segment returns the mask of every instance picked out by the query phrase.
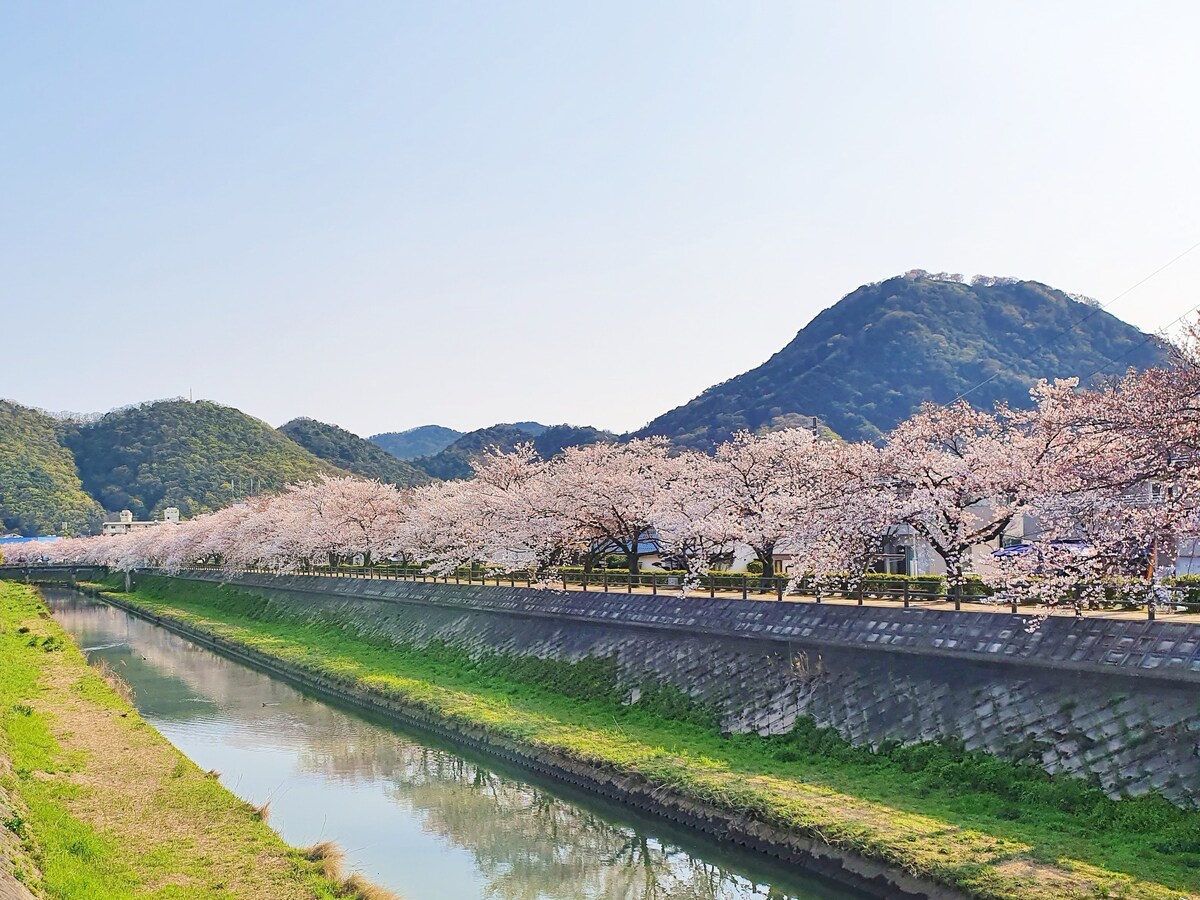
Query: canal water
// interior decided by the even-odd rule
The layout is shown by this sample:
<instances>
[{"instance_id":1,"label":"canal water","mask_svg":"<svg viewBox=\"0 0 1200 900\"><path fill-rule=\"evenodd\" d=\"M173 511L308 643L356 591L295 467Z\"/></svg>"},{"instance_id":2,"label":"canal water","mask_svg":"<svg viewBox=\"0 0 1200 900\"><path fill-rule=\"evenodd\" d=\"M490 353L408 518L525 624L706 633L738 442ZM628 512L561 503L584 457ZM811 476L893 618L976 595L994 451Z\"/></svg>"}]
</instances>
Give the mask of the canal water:
<instances>
[{"instance_id":1,"label":"canal water","mask_svg":"<svg viewBox=\"0 0 1200 900\"><path fill-rule=\"evenodd\" d=\"M114 607L73 591L44 589L44 595L54 615L92 662L105 661L131 685L140 714L202 768L219 770L223 785L254 805L270 801L270 823L291 845L304 846L331 838L347 851L347 867L411 900L777 900L841 900L858 895L791 868L780 867L555 785L549 785L490 760L309 695L276 678L224 657Z\"/></svg>"}]
</instances>

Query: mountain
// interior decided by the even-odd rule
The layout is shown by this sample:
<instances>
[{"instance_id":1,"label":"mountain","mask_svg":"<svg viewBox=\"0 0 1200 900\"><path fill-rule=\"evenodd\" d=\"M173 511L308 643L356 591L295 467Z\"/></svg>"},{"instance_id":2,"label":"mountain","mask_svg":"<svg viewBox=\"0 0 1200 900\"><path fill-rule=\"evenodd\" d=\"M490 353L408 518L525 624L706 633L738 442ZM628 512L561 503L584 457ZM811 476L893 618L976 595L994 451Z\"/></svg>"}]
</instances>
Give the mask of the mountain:
<instances>
[{"instance_id":1,"label":"mountain","mask_svg":"<svg viewBox=\"0 0 1200 900\"><path fill-rule=\"evenodd\" d=\"M437 425L425 425L399 432L382 433L370 437L369 441L377 445L393 456L410 462L420 457L434 457L464 436L463 432ZM538 422L529 421L511 423L511 427L519 429L529 437L536 437L544 433L549 427Z\"/></svg>"},{"instance_id":2,"label":"mountain","mask_svg":"<svg viewBox=\"0 0 1200 900\"><path fill-rule=\"evenodd\" d=\"M473 472L469 461L482 455L487 449L494 446L505 452L510 451L520 444L532 442L533 435L511 424L500 424L470 432L460 437L439 453L413 460L413 465L435 478L447 480L469 478Z\"/></svg>"},{"instance_id":3,"label":"mountain","mask_svg":"<svg viewBox=\"0 0 1200 900\"><path fill-rule=\"evenodd\" d=\"M876 439L914 412L923 401L949 403L968 390L970 403L987 409L999 399L1024 408L1030 404L1028 389L1038 379L1120 372L1129 367L1144 368L1162 364L1167 358L1166 344L1089 303L1037 282L977 277L967 284L958 276L933 276L918 271L859 288L819 315L763 365L704 391L699 397L658 417L634 436L665 435L684 446L711 447L741 429L758 430L816 418L846 439Z\"/></svg>"},{"instance_id":4,"label":"mountain","mask_svg":"<svg viewBox=\"0 0 1200 900\"><path fill-rule=\"evenodd\" d=\"M297 418L280 427L279 431L316 456L335 466L363 477L391 483L403 487L427 483L431 480L426 473L389 453L379 446L337 426L323 423L307 418Z\"/></svg>"},{"instance_id":5,"label":"mountain","mask_svg":"<svg viewBox=\"0 0 1200 900\"><path fill-rule=\"evenodd\" d=\"M26 535L58 534L64 531L73 534L93 530L102 519L102 510L95 500L85 492L71 452L60 441L63 423L44 413L0 399L0 530L19 532Z\"/></svg>"},{"instance_id":6,"label":"mountain","mask_svg":"<svg viewBox=\"0 0 1200 900\"><path fill-rule=\"evenodd\" d=\"M399 432L381 433L370 437L369 441L401 460L411 460L424 456L431 456L437 454L463 435L463 432L437 425L425 425Z\"/></svg>"},{"instance_id":7,"label":"mountain","mask_svg":"<svg viewBox=\"0 0 1200 900\"><path fill-rule=\"evenodd\" d=\"M130 509L138 519L160 514L164 507L177 506L185 517L215 509L251 492L280 490L288 483L340 471L268 425L236 409L207 401L167 400L113 411L93 422L78 424L66 432L65 443L73 451L84 488L108 510Z\"/></svg>"},{"instance_id":8,"label":"mountain","mask_svg":"<svg viewBox=\"0 0 1200 900\"><path fill-rule=\"evenodd\" d=\"M521 444L531 443L541 458L548 459L565 448L618 439L616 435L588 426L576 426L568 425L546 426L539 423L524 422L513 424L499 424L465 434L437 454L412 460L414 465L435 478L450 480L468 478L472 475L471 460L480 457L488 448L497 447L507 453ZM529 431L532 426L537 434Z\"/></svg>"},{"instance_id":9,"label":"mountain","mask_svg":"<svg viewBox=\"0 0 1200 900\"><path fill-rule=\"evenodd\" d=\"M550 427L537 422L529 421L519 422L511 423L513 426L535 437L542 435Z\"/></svg>"},{"instance_id":10,"label":"mountain","mask_svg":"<svg viewBox=\"0 0 1200 900\"><path fill-rule=\"evenodd\" d=\"M548 427L533 439L534 447L540 457L549 459L569 447L589 445L595 443L616 441L618 436L610 432L600 430L590 426L575 426L565 424Z\"/></svg>"}]
</instances>

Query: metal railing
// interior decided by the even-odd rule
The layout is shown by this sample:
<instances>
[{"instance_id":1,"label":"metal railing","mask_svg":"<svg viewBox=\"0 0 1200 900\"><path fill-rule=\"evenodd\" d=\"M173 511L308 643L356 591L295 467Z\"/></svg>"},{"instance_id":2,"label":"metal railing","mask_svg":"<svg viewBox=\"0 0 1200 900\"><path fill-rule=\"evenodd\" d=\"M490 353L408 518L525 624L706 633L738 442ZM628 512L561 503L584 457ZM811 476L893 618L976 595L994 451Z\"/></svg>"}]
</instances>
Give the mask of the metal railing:
<instances>
[{"instance_id":1,"label":"metal railing","mask_svg":"<svg viewBox=\"0 0 1200 900\"><path fill-rule=\"evenodd\" d=\"M818 603L828 601L853 602L857 605L898 605L904 608L952 603L955 610L961 610L964 604L975 604L975 608L1007 608L1010 613L1020 613L1023 607L1015 601L991 602L980 582L970 582L955 589L933 579L882 577L855 584L848 579L800 579L793 585L789 576L765 576L748 573L711 573L690 578L689 596ZM686 576L674 573L645 572L634 575L627 572L598 569L590 572L560 571L542 580L525 570L503 572L478 568L464 568L441 575L420 567L400 567L385 565L372 566L301 567L292 571L246 565L233 570L213 565L193 566L190 570L210 572L241 572L270 575L303 575L442 584L547 588L651 596L680 594ZM1200 603L1173 603L1170 610L1147 608L1149 619L1161 611L1200 612ZM1105 604L1089 604L1088 612L1108 610L1128 611L1137 607L1118 601ZM1023 606L1031 614L1046 607L1030 604ZM1072 610L1073 604L1062 604L1056 609Z\"/></svg>"}]
</instances>

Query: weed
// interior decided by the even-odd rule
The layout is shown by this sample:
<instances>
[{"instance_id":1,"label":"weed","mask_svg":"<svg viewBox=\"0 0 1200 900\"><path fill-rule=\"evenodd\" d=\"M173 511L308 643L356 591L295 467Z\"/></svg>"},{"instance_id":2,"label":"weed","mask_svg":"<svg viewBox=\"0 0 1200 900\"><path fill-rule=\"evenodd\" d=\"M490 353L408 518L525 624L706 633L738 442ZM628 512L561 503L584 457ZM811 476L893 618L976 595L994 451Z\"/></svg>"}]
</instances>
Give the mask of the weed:
<instances>
[{"instance_id":1,"label":"weed","mask_svg":"<svg viewBox=\"0 0 1200 900\"><path fill-rule=\"evenodd\" d=\"M320 864L323 876L332 881L341 881L345 854L335 841L325 840L304 848L301 852L304 858L309 861Z\"/></svg>"},{"instance_id":2,"label":"weed","mask_svg":"<svg viewBox=\"0 0 1200 900\"><path fill-rule=\"evenodd\" d=\"M354 900L400 900L399 896L391 891L371 883L360 875L355 874L344 880L342 896Z\"/></svg>"}]
</instances>

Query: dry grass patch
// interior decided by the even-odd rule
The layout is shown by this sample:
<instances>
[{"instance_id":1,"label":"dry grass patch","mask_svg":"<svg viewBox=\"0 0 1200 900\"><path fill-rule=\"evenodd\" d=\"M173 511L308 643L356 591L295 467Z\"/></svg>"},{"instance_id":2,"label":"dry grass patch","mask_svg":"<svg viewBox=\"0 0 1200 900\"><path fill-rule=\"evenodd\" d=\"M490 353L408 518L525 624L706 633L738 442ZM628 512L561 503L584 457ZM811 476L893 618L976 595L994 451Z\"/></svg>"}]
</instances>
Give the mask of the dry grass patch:
<instances>
[{"instance_id":1,"label":"dry grass patch","mask_svg":"<svg viewBox=\"0 0 1200 900\"><path fill-rule=\"evenodd\" d=\"M345 896L354 900L402 900L399 896L390 890L371 883L361 876L356 874L351 876L344 881L344 888L347 892Z\"/></svg>"},{"instance_id":2,"label":"dry grass patch","mask_svg":"<svg viewBox=\"0 0 1200 900\"><path fill-rule=\"evenodd\" d=\"M92 667L102 679L123 702L132 706L136 698L132 687L111 667L107 661L101 659Z\"/></svg>"},{"instance_id":3,"label":"dry grass patch","mask_svg":"<svg viewBox=\"0 0 1200 900\"><path fill-rule=\"evenodd\" d=\"M303 857L312 862L320 864L324 876L332 881L342 880L345 853L334 841L327 840L316 843L302 850Z\"/></svg>"}]
</instances>

